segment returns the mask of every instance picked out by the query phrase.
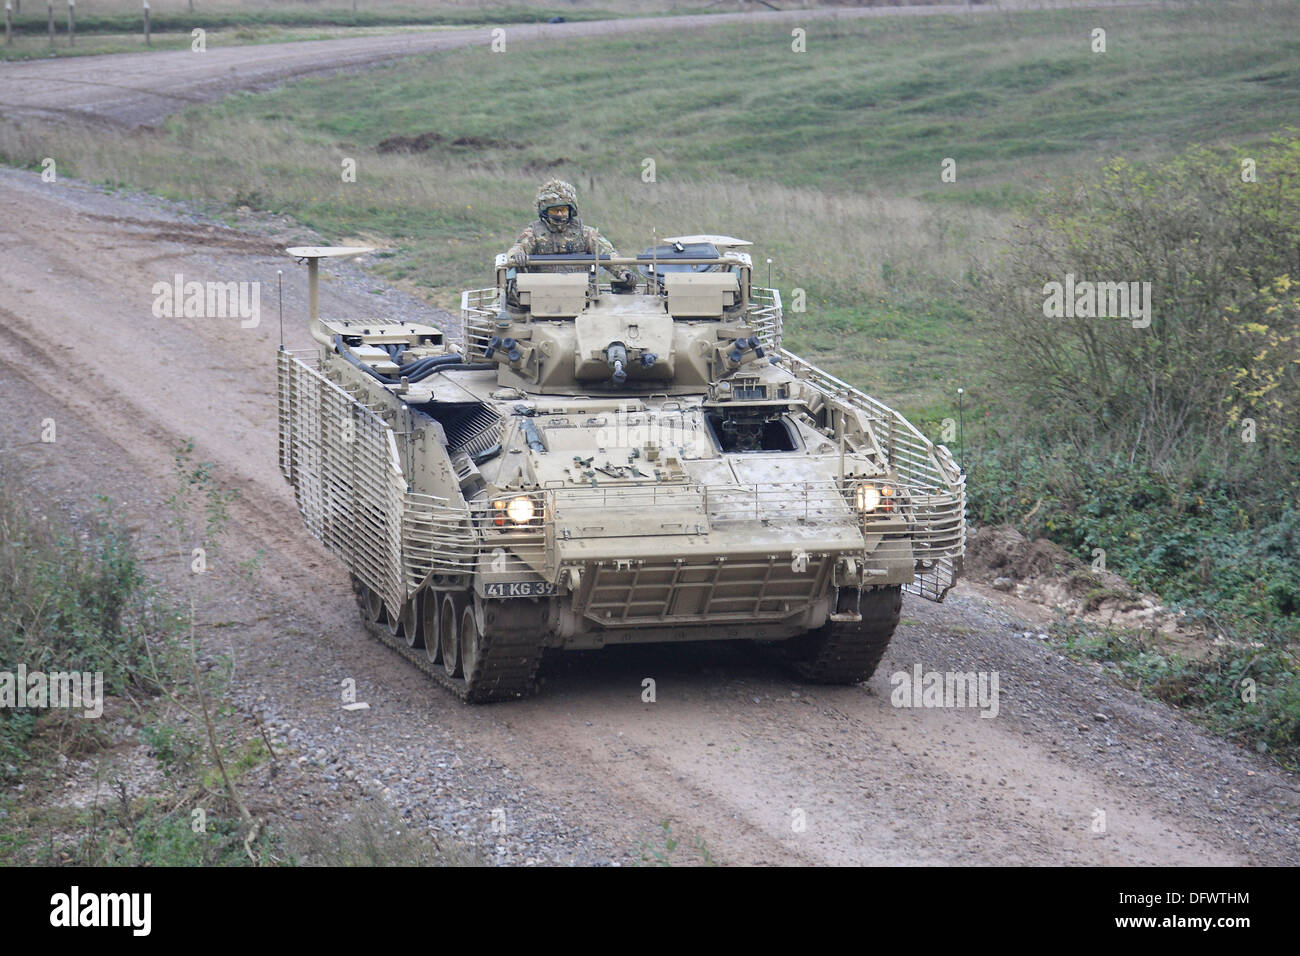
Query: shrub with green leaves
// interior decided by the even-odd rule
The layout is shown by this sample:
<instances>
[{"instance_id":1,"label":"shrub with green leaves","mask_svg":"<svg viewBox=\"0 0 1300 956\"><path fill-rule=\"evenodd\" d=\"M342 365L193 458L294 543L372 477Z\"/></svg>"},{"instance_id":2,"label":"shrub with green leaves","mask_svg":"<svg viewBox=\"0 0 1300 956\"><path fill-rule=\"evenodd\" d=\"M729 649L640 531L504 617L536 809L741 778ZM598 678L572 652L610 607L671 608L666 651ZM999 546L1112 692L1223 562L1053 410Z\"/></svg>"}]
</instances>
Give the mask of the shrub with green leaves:
<instances>
[{"instance_id":1,"label":"shrub with green leaves","mask_svg":"<svg viewBox=\"0 0 1300 956\"><path fill-rule=\"evenodd\" d=\"M106 691L118 694L133 681L144 652L137 601L143 581L129 534L113 516L109 502L101 498L102 509L86 530L79 532L47 514L37 514L27 506L23 494L11 485L0 487L0 655L9 668L23 662L31 670L69 669L104 672Z\"/></svg>"},{"instance_id":2,"label":"shrub with green leaves","mask_svg":"<svg viewBox=\"0 0 1300 956\"><path fill-rule=\"evenodd\" d=\"M1290 130L1251 152L1195 147L1165 162L1145 166L1113 161L1093 180L1071 183L1049 193L1025 219L998 262L986 264L972 297L990 344L989 423L970 465L972 508L979 520L1020 523L1078 553L1104 548L1109 568L1210 618L1212 624L1257 634L1295 632L1300 622L1300 453L1295 408L1300 407L1300 286L1291 277L1300 275L1300 137ZM1049 287L1067 274L1088 281L1150 281L1153 305L1149 328L1115 317L1045 318L1042 306Z\"/></svg>"},{"instance_id":3,"label":"shrub with green leaves","mask_svg":"<svg viewBox=\"0 0 1300 956\"><path fill-rule=\"evenodd\" d=\"M1288 770L1300 769L1300 681L1293 652L1281 645L1224 643L1213 646L1200 656L1190 656L1165 649L1141 634L1125 633L1115 629L1095 629L1079 622L1061 619L1052 627L1069 652L1088 659L1115 662L1123 679L1145 693L1176 707L1187 709L1204 725L1259 753L1268 753Z\"/></svg>"},{"instance_id":4,"label":"shrub with green leaves","mask_svg":"<svg viewBox=\"0 0 1300 956\"><path fill-rule=\"evenodd\" d=\"M1297 405L1300 401L1300 287L1292 279L1300 276L1300 139L1289 133L1250 153L1196 147L1164 163L1141 167L1116 159L1095 180L1071 183L1045 195L1040 206L1023 221L1000 258L987 266L975 292L990 345L989 359L1008 407L1031 435L1069 442L1090 455L1120 455L1167 473L1211 462L1221 468L1274 477L1293 472ZM1147 327L1128 319L1085 314L1045 317L1049 283L1064 283L1068 275L1075 282L1150 283L1152 307Z\"/></svg>"},{"instance_id":5,"label":"shrub with green leaves","mask_svg":"<svg viewBox=\"0 0 1300 956\"><path fill-rule=\"evenodd\" d=\"M105 695L152 695L158 690L146 635L164 633L170 622L149 595L130 534L113 513L108 499L100 498L100 510L81 531L52 514L30 508L31 492L19 483L11 468L0 474L0 668L15 672L20 664L30 671L103 672ZM0 780L14 777L30 754L30 741L38 722L38 711L6 708L0 712ZM69 727L83 737L94 734L93 724L73 723Z\"/></svg>"},{"instance_id":6,"label":"shrub with green leaves","mask_svg":"<svg viewBox=\"0 0 1300 956\"><path fill-rule=\"evenodd\" d=\"M1230 475L1205 469L1167 475L1147 465L1110 457L1092 457L1069 444L1006 440L972 458L969 485L972 518L978 523L1011 524L1027 535L1047 537L1079 556L1090 556L1096 547L1105 550L1107 566L1141 589L1153 591L1218 632L1229 631L1253 638L1300 634L1300 505L1300 479L1268 492L1242 496L1242 485Z\"/></svg>"}]
</instances>

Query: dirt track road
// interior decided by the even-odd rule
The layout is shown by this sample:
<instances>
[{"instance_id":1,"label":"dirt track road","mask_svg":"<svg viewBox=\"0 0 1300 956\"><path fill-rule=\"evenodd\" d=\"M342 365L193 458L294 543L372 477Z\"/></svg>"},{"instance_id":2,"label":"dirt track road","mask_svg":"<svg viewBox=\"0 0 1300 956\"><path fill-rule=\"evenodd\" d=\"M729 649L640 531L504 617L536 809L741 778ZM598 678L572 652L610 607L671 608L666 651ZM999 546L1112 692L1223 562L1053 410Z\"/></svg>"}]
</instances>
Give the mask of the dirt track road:
<instances>
[{"instance_id":1,"label":"dirt track road","mask_svg":"<svg viewBox=\"0 0 1300 956\"><path fill-rule=\"evenodd\" d=\"M0 63L0 116L73 119L129 126L155 125L170 112L242 89L261 89L292 78L373 65L399 57L477 45L488 47L492 28L486 26L433 32L276 44L212 47L203 52L149 52ZM1147 3L1082 3L1015 0L995 5L938 4L933 6L852 8L640 18L558 24L509 25L506 29L507 47L579 37L646 32L667 29L691 30L730 23L814 23L820 20L909 16L1006 14L1007 9L1044 6L1085 8L1140 5Z\"/></svg>"},{"instance_id":2,"label":"dirt track road","mask_svg":"<svg viewBox=\"0 0 1300 956\"><path fill-rule=\"evenodd\" d=\"M268 239L204 224L157 202L116 197L74 183L44 184L32 173L0 170L0 446L32 467L51 499L109 494L119 501L154 549L175 446L188 435L241 497L233 511L231 548L236 556L266 552L257 584L211 595L207 620L228 624L210 635L239 660L235 700L301 732L294 746L352 771L415 821L444 826L446 801L462 800L491 847L488 807L507 806L512 826L503 860L616 861L668 818L679 836L704 836L716 859L731 863L1300 863L1293 781L1195 729L1165 708L1110 685L1097 668L1068 662L1034 639L986 597L959 588L942 607L911 600L880 673L864 688L801 687L773 667L735 649L628 648L551 664L541 695L517 704L472 708L455 703L362 632L342 568L301 529L291 496L277 469L273 358L278 339L273 292L266 292L260 326L152 317L151 286L174 276L259 280L274 291L276 268L286 268L288 345L310 345L301 321L303 279ZM896 709L889 704L889 675L920 663L926 671L998 670L1002 705L995 720L968 710ZM324 311L415 317L421 306L347 269L324 284ZM352 675L370 711L345 714L338 708L338 681ZM33 444L46 417L59 423L56 445ZM657 680L658 702L641 702L641 679ZM449 781L435 794L424 787L438 766ZM1106 832L1093 832L1098 810L1105 812ZM791 828L800 809L807 829Z\"/></svg>"},{"instance_id":3,"label":"dirt track road","mask_svg":"<svg viewBox=\"0 0 1300 956\"><path fill-rule=\"evenodd\" d=\"M89 503L100 492L116 499L153 553L162 554L162 510L177 445L191 435L223 483L238 490L228 546L234 558L265 553L257 581L206 596L207 639L238 661L233 702L264 715L324 782L284 796L285 809L332 818L362 793L386 801L417 826L468 833L510 862L621 862L666 819L682 839L704 838L717 861L737 864L964 863L1300 864L1295 780L1199 731L1168 709L1113 686L1099 667L1070 663L1035 639L996 601L963 585L941 607L913 600L878 675L864 688L802 687L764 661L730 647L617 649L549 663L541 695L517 704L472 708L455 703L362 631L342 568L304 532L278 467L274 377L276 269L286 270L286 343L305 348L303 278L264 233L231 231L150 199L112 196L74 182L44 183L32 173L0 169L0 449L31 469L49 501ZM151 123L182 99L220 95L222 71L236 65L241 85L482 39L473 35L339 41L327 64L314 43L210 51L201 76L185 54L113 57L113 86L103 84L105 57L0 67L6 113L17 103L30 115L88 115L117 123ZM154 318L151 287L180 273L189 278L262 282L261 324ZM975 709L901 709L890 706L890 675L919 664L927 671L998 671L999 716L984 720ZM428 309L348 266L326 275L321 303L325 313L429 318ZM352 676L369 711L341 712L338 686ZM37 442L45 417L59 423L55 445ZM506 809L508 833L492 834L490 810ZM641 702L642 678L657 680L657 703ZM554 28L511 28L528 38ZM170 564L161 558L149 566L166 578Z\"/></svg>"}]
</instances>

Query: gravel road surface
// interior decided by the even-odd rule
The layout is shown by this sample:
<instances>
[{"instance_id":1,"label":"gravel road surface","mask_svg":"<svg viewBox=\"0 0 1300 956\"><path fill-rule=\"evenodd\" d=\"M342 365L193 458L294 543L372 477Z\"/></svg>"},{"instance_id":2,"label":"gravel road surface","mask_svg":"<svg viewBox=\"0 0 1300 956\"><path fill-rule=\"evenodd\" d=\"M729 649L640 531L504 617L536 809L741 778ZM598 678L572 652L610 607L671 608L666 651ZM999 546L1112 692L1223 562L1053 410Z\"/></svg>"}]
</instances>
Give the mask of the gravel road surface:
<instances>
[{"instance_id":1,"label":"gravel road surface","mask_svg":"<svg viewBox=\"0 0 1300 956\"><path fill-rule=\"evenodd\" d=\"M683 839L703 838L718 862L738 864L876 863L1293 864L1300 862L1296 781L1257 757L1207 735L1172 710L1116 686L1100 666L1070 662L1029 631L997 594L961 585L942 606L908 599L898 633L877 676L860 688L803 687L760 657L731 646L622 648L548 662L540 695L524 702L484 707L459 705L362 631L343 568L304 531L278 468L274 357L280 334L273 302L277 269L285 269L286 342L305 348L305 278L279 250L274 220L228 229L172 205L9 169L0 173L0 446L31 469L49 501L90 503L101 492L118 500L163 580L186 571L167 558L163 511L176 445L190 436L223 483L238 490L227 547L232 559L264 552L256 580L205 595L205 642L236 657L233 703L266 719L303 773L292 791L279 795L284 813L332 818L368 799L385 801L417 826L461 835L505 863L626 863L666 819ZM160 319L151 315L152 285L184 277L262 282L261 324L245 330L237 320ZM890 706L891 673L925 671L998 671L1000 696L995 719L975 709L907 709ZM442 321L448 319L347 264L323 270L322 311ZM370 710L343 712L338 687L349 676ZM57 443L38 443L44 418L57 421ZM657 680L657 703L641 702L642 678ZM492 832L492 811L505 811L506 833Z\"/></svg>"}]
</instances>

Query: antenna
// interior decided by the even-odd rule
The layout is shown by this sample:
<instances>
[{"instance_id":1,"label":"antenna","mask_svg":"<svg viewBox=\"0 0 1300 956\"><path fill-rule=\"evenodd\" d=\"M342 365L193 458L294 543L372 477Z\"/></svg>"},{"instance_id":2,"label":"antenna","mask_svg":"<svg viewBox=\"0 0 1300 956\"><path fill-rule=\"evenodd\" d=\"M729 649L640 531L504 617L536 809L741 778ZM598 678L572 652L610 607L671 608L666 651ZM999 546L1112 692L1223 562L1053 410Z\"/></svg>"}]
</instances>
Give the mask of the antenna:
<instances>
[{"instance_id":1,"label":"antenna","mask_svg":"<svg viewBox=\"0 0 1300 956\"><path fill-rule=\"evenodd\" d=\"M957 392L958 404L959 408L958 459L960 461L963 455L964 449L963 435L964 427L963 402L964 388L958 387Z\"/></svg>"},{"instance_id":2,"label":"antenna","mask_svg":"<svg viewBox=\"0 0 1300 956\"><path fill-rule=\"evenodd\" d=\"M277 284L279 311L280 350L284 351L283 314L283 270L277 268Z\"/></svg>"},{"instance_id":3,"label":"antenna","mask_svg":"<svg viewBox=\"0 0 1300 956\"><path fill-rule=\"evenodd\" d=\"M657 257L657 227L652 227L652 270L654 289L654 293L657 295L659 291L658 284Z\"/></svg>"},{"instance_id":4,"label":"antenna","mask_svg":"<svg viewBox=\"0 0 1300 956\"><path fill-rule=\"evenodd\" d=\"M846 428L845 419L845 407L841 404L838 408L838 425L839 465L839 483L841 488L844 488L845 478L845 454L846 450L845 435Z\"/></svg>"},{"instance_id":5,"label":"antenna","mask_svg":"<svg viewBox=\"0 0 1300 956\"><path fill-rule=\"evenodd\" d=\"M286 253L308 264L308 299L309 327L312 335L325 349L333 350L333 343L327 331L320 322L318 304L319 272L319 259L326 258L354 256L375 251L370 247L303 246L286 248Z\"/></svg>"}]
</instances>

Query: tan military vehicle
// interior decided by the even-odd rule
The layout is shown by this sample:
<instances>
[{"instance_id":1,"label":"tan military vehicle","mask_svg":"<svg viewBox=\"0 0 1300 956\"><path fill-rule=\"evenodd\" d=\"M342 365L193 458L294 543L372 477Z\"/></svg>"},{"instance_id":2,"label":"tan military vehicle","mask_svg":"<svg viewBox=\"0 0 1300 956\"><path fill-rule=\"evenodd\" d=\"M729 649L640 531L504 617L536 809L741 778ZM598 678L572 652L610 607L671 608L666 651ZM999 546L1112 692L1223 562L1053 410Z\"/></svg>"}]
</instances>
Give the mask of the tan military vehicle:
<instances>
[{"instance_id":1,"label":"tan military vehicle","mask_svg":"<svg viewBox=\"0 0 1300 956\"><path fill-rule=\"evenodd\" d=\"M279 353L280 461L309 530L347 564L369 629L464 699L483 702L528 694L543 651L626 643L738 640L776 643L797 674L810 681L847 684L866 680L877 667L899 619L903 591L941 601L960 571L964 545L964 479L947 449L932 443L898 413L783 349L780 293L755 285L746 242L718 235L667 239L635 257L543 256L517 268L498 255L493 286L462 293L463 342L453 347L436 327L317 317L314 270L330 249L291 249L312 267L312 328L320 350ZM606 272L631 268L639 282L627 292L605 283Z\"/></svg>"}]
</instances>

